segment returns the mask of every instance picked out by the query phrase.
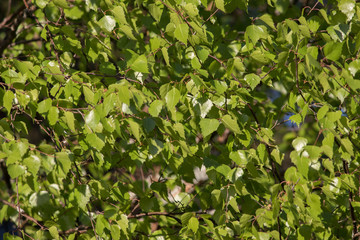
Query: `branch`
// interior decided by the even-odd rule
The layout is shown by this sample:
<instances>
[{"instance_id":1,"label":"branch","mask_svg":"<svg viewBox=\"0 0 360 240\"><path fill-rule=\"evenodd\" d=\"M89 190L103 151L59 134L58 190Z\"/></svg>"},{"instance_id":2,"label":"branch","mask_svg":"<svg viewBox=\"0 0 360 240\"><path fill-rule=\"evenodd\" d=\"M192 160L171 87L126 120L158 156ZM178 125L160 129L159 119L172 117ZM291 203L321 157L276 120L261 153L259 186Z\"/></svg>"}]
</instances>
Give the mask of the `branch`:
<instances>
[{"instance_id":1,"label":"branch","mask_svg":"<svg viewBox=\"0 0 360 240\"><path fill-rule=\"evenodd\" d=\"M276 167L275 162L272 158L269 144L265 142L266 146L266 148L271 165L271 168L274 179L276 179L277 178L280 183L282 182L281 178L279 174L276 170ZM259 120L258 120L254 111L249 103L246 103L249 109L257 124L258 130L262 129L261 128L261 126ZM277 217L277 222L279 235L279 239L282 240L282 237L280 221L280 215L281 209L279 210L279 214ZM280 186L284 189L283 185L281 183Z\"/></svg>"},{"instance_id":2,"label":"branch","mask_svg":"<svg viewBox=\"0 0 360 240\"><path fill-rule=\"evenodd\" d=\"M357 231L357 220L355 214L354 209L352 205L353 197L352 191L350 189L349 192L349 199L348 199L350 207L350 213L352 221L353 227L353 234L351 235L355 236L358 232ZM349 170L347 161L343 160L343 167L346 174L349 174Z\"/></svg>"},{"instance_id":3,"label":"branch","mask_svg":"<svg viewBox=\"0 0 360 240\"><path fill-rule=\"evenodd\" d=\"M14 194L13 193L13 191L11 183L11 179L8 173L5 163L5 161L1 161L0 164L0 165L2 172L3 177L5 182L8 189L9 196L10 195Z\"/></svg>"},{"instance_id":4,"label":"branch","mask_svg":"<svg viewBox=\"0 0 360 240\"><path fill-rule=\"evenodd\" d=\"M21 23L25 20L27 16L26 12L28 11L33 12L31 11L35 10L35 6L31 6L30 8L26 8L24 4L18 11L6 18L0 23L0 27L1 31L6 31L6 38L1 41L0 42L0 56L3 54L4 50L8 48L8 47L13 41L16 37L17 35L16 33ZM27 1L30 3L31 1L32 0ZM28 3L24 1L27 5Z\"/></svg>"},{"instance_id":5,"label":"branch","mask_svg":"<svg viewBox=\"0 0 360 240\"><path fill-rule=\"evenodd\" d=\"M144 217L153 216L165 216L173 218L179 222L180 224L181 222L182 221L178 218L174 216L177 215L181 215L187 212L169 212L171 213L165 212L150 212L148 213L142 213L131 215L133 214L128 215L127 218L130 219L136 219ZM193 212L196 214L207 214L206 210L205 212Z\"/></svg>"},{"instance_id":6,"label":"branch","mask_svg":"<svg viewBox=\"0 0 360 240\"><path fill-rule=\"evenodd\" d=\"M357 229L357 220L355 214L354 209L352 205L353 198L353 194L351 190L349 190L349 197L348 199L350 207L350 213L352 221L353 227L352 235L354 240L358 234ZM342 159L344 171L347 174L349 174L348 162L346 160ZM340 148L341 146L341 144L335 136L335 142Z\"/></svg>"},{"instance_id":7,"label":"branch","mask_svg":"<svg viewBox=\"0 0 360 240\"><path fill-rule=\"evenodd\" d=\"M34 218L30 216L23 212L26 212L23 209L19 208L14 204L2 199L0 199L0 203L1 202L6 205L7 205L16 210L19 211L19 214L24 217L30 221L31 221L38 225L42 230L46 230L47 228L41 224Z\"/></svg>"},{"instance_id":8,"label":"branch","mask_svg":"<svg viewBox=\"0 0 360 240\"><path fill-rule=\"evenodd\" d=\"M86 226L81 226L74 228L64 231L59 231L59 234L62 235L68 235L74 233L84 233L88 231L89 228L90 230L90 227Z\"/></svg>"},{"instance_id":9,"label":"branch","mask_svg":"<svg viewBox=\"0 0 360 240\"><path fill-rule=\"evenodd\" d=\"M277 178L279 182L282 182L282 180L280 176L276 170L275 162L274 161L271 156L271 154L270 147L268 143L264 142L266 144L266 148L270 161L270 162L272 166L272 170L273 176L275 179ZM259 120L258 120L254 111L249 103L246 103L246 104L248 107L257 124L258 130L261 130L261 126Z\"/></svg>"}]
</instances>

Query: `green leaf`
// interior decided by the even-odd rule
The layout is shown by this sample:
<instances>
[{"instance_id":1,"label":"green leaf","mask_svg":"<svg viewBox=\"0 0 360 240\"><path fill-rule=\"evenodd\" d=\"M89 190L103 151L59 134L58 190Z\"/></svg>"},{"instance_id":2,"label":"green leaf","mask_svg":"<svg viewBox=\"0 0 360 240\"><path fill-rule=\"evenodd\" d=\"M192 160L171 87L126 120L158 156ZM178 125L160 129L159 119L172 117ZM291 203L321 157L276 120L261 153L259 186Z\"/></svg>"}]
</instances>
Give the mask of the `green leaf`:
<instances>
[{"instance_id":1,"label":"green leaf","mask_svg":"<svg viewBox=\"0 0 360 240\"><path fill-rule=\"evenodd\" d=\"M155 156L161 152L164 147L164 144L160 141L157 139L151 139L151 145L149 147L149 153L153 156Z\"/></svg>"},{"instance_id":2,"label":"green leaf","mask_svg":"<svg viewBox=\"0 0 360 240\"><path fill-rule=\"evenodd\" d=\"M312 161L318 160L321 155L323 150L320 147L316 146L305 146L305 150L309 156L307 157Z\"/></svg>"},{"instance_id":3,"label":"green leaf","mask_svg":"<svg viewBox=\"0 0 360 240\"><path fill-rule=\"evenodd\" d=\"M104 98L103 105L103 109L102 116L107 116L112 109L117 105L115 104L117 99L116 94L112 93L110 94Z\"/></svg>"},{"instance_id":4,"label":"green leaf","mask_svg":"<svg viewBox=\"0 0 360 240\"><path fill-rule=\"evenodd\" d=\"M323 105L325 106L321 107L317 113L317 119L319 120L323 119L327 112L328 112L329 108L327 105Z\"/></svg>"},{"instance_id":5,"label":"green leaf","mask_svg":"<svg viewBox=\"0 0 360 240\"><path fill-rule=\"evenodd\" d=\"M355 13L355 7L356 1L354 0L342 0L338 1L338 6L339 10L347 16L347 21L350 21L353 17Z\"/></svg>"},{"instance_id":6,"label":"green leaf","mask_svg":"<svg viewBox=\"0 0 360 240\"><path fill-rule=\"evenodd\" d=\"M238 208L238 203L236 202L236 198L232 197L230 197L229 205L235 210L235 212L239 213L240 211L239 206Z\"/></svg>"},{"instance_id":7,"label":"green leaf","mask_svg":"<svg viewBox=\"0 0 360 240\"><path fill-rule=\"evenodd\" d=\"M25 167L21 165L17 164L12 164L10 165L9 165L7 169L9 174L12 179L14 179L24 174L25 172Z\"/></svg>"},{"instance_id":8,"label":"green leaf","mask_svg":"<svg viewBox=\"0 0 360 240\"><path fill-rule=\"evenodd\" d=\"M86 211L86 206L90 199L91 195L90 187L87 185L80 185L76 187L74 191L75 195L76 202L79 207L83 210Z\"/></svg>"},{"instance_id":9,"label":"green leaf","mask_svg":"<svg viewBox=\"0 0 360 240\"><path fill-rule=\"evenodd\" d=\"M83 86L83 93L85 97L85 101L88 103L93 104L95 104L94 99L94 92L92 90L85 86Z\"/></svg>"},{"instance_id":10,"label":"green leaf","mask_svg":"<svg viewBox=\"0 0 360 240\"><path fill-rule=\"evenodd\" d=\"M145 55L141 55L130 65L131 69L137 72L148 73L149 73L147 60Z\"/></svg>"},{"instance_id":11,"label":"green leaf","mask_svg":"<svg viewBox=\"0 0 360 240\"><path fill-rule=\"evenodd\" d=\"M189 212L182 214L180 218L183 226L186 226L189 222L189 221L193 216L194 214L192 212Z\"/></svg>"},{"instance_id":12,"label":"green leaf","mask_svg":"<svg viewBox=\"0 0 360 240\"><path fill-rule=\"evenodd\" d=\"M157 22L160 22L161 17L162 13L162 10L158 5L154 4L149 4L148 8L151 15Z\"/></svg>"},{"instance_id":13,"label":"green leaf","mask_svg":"<svg viewBox=\"0 0 360 240\"><path fill-rule=\"evenodd\" d=\"M57 6L61 8L70 8L66 0L53 0L53 3Z\"/></svg>"},{"instance_id":14,"label":"green leaf","mask_svg":"<svg viewBox=\"0 0 360 240\"><path fill-rule=\"evenodd\" d=\"M51 106L48 112L48 113L47 117L49 121L49 124L53 126L54 125L57 123L59 115L59 111L57 107Z\"/></svg>"},{"instance_id":15,"label":"green leaf","mask_svg":"<svg viewBox=\"0 0 360 240\"><path fill-rule=\"evenodd\" d=\"M121 237L120 233L121 229L119 225L117 224L113 224L115 225L111 225L111 238L115 240L120 240L120 235Z\"/></svg>"},{"instance_id":16,"label":"green leaf","mask_svg":"<svg viewBox=\"0 0 360 240\"><path fill-rule=\"evenodd\" d=\"M222 164L220 166L216 167L216 171L221 174L225 177L227 177L229 172L231 171L231 169L228 165Z\"/></svg>"},{"instance_id":17,"label":"green leaf","mask_svg":"<svg viewBox=\"0 0 360 240\"><path fill-rule=\"evenodd\" d=\"M100 116L96 110L94 109L92 110L88 113L85 115L85 123L93 130L95 130L98 125L100 121Z\"/></svg>"},{"instance_id":18,"label":"green leaf","mask_svg":"<svg viewBox=\"0 0 360 240\"><path fill-rule=\"evenodd\" d=\"M357 75L356 74L360 69L360 60L357 59L353 61L349 64L348 69L353 76Z\"/></svg>"},{"instance_id":19,"label":"green leaf","mask_svg":"<svg viewBox=\"0 0 360 240\"><path fill-rule=\"evenodd\" d=\"M249 85L250 86L253 91L255 87L260 83L261 79L258 75L251 73L252 74L247 74L244 79Z\"/></svg>"},{"instance_id":20,"label":"green leaf","mask_svg":"<svg viewBox=\"0 0 360 240\"><path fill-rule=\"evenodd\" d=\"M129 39L133 40L137 40L135 36L134 35L133 30L134 29L127 25L122 25L119 28Z\"/></svg>"},{"instance_id":21,"label":"green leaf","mask_svg":"<svg viewBox=\"0 0 360 240\"><path fill-rule=\"evenodd\" d=\"M294 21L290 19L286 19L285 21L286 23L293 32L298 33L299 31L299 25Z\"/></svg>"},{"instance_id":22,"label":"green leaf","mask_svg":"<svg viewBox=\"0 0 360 240\"><path fill-rule=\"evenodd\" d=\"M341 111L338 111L334 112L328 112L326 115L326 120L331 122L335 122L339 120L340 120L342 113Z\"/></svg>"},{"instance_id":23,"label":"green leaf","mask_svg":"<svg viewBox=\"0 0 360 240\"><path fill-rule=\"evenodd\" d=\"M223 119L221 119L226 128L230 129L233 132L237 134L241 134L241 132L238 124L236 120L232 119L233 118L229 115L226 115L221 118Z\"/></svg>"},{"instance_id":24,"label":"green leaf","mask_svg":"<svg viewBox=\"0 0 360 240\"><path fill-rule=\"evenodd\" d=\"M166 94L165 99L165 101L168 109L170 110L174 109L176 105L180 100L180 93L178 89L174 88L173 88Z\"/></svg>"},{"instance_id":25,"label":"green leaf","mask_svg":"<svg viewBox=\"0 0 360 240\"><path fill-rule=\"evenodd\" d=\"M96 133L91 133L86 136L86 141L89 145L90 147L94 147L96 150L101 151L105 145L104 141L99 137L98 136Z\"/></svg>"},{"instance_id":26,"label":"green leaf","mask_svg":"<svg viewBox=\"0 0 360 240\"><path fill-rule=\"evenodd\" d=\"M128 122L132 133L137 140L139 143L140 141L140 125L136 122L131 119L128 119Z\"/></svg>"},{"instance_id":27,"label":"green leaf","mask_svg":"<svg viewBox=\"0 0 360 240\"><path fill-rule=\"evenodd\" d=\"M41 165L41 161L39 157L36 155L32 155L29 157L24 159L23 164L27 167L28 171L34 175L34 176L37 175L37 174L39 170Z\"/></svg>"},{"instance_id":28,"label":"green leaf","mask_svg":"<svg viewBox=\"0 0 360 240\"><path fill-rule=\"evenodd\" d=\"M322 142L322 148L324 152L328 157L332 158L333 156L334 137L335 136L331 133L328 133L325 137Z\"/></svg>"},{"instance_id":29,"label":"green leaf","mask_svg":"<svg viewBox=\"0 0 360 240\"><path fill-rule=\"evenodd\" d=\"M49 2L49 0L36 0L35 3L38 7L42 9L46 7L46 6Z\"/></svg>"},{"instance_id":30,"label":"green leaf","mask_svg":"<svg viewBox=\"0 0 360 240\"><path fill-rule=\"evenodd\" d=\"M255 45L260 38L265 38L267 37L267 33L265 28L264 30L262 27L255 25L251 25L246 28L246 36L249 37L253 44Z\"/></svg>"},{"instance_id":31,"label":"green leaf","mask_svg":"<svg viewBox=\"0 0 360 240\"><path fill-rule=\"evenodd\" d=\"M151 118L144 118L143 121L143 125L146 132L149 133L154 129L156 125L154 120Z\"/></svg>"},{"instance_id":32,"label":"green leaf","mask_svg":"<svg viewBox=\"0 0 360 240\"><path fill-rule=\"evenodd\" d=\"M230 13L235 10L238 6L242 8L243 9L246 5L243 0L215 0L216 7L218 8L225 13ZM243 6L244 4L245 6Z\"/></svg>"},{"instance_id":33,"label":"green leaf","mask_svg":"<svg viewBox=\"0 0 360 240\"><path fill-rule=\"evenodd\" d=\"M60 239L59 233L57 228L54 226L53 226L48 229L48 230L53 239L58 240Z\"/></svg>"},{"instance_id":34,"label":"green leaf","mask_svg":"<svg viewBox=\"0 0 360 240\"><path fill-rule=\"evenodd\" d=\"M276 30L276 28L273 20L271 15L269 14L265 14L260 17L258 18L261 20L265 23L271 28L274 30Z\"/></svg>"},{"instance_id":35,"label":"green leaf","mask_svg":"<svg viewBox=\"0 0 360 240\"><path fill-rule=\"evenodd\" d=\"M165 47L164 46L161 50L165 61L167 66L170 66L170 61L169 60L168 49Z\"/></svg>"},{"instance_id":36,"label":"green leaf","mask_svg":"<svg viewBox=\"0 0 360 240\"><path fill-rule=\"evenodd\" d=\"M189 28L187 24L185 23L181 23L183 24L178 25L175 30L174 33L174 37L175 35L176 39L182 42L186 45L187 45L188 34Z\"/></svg>"},{"instance_id":37,"label":"green leaf","mask_svg":"<svg viewBox=\"0 0 360 240\"><path fill-rule=\"evenodd\" d=\"M343 44L339 42L335 42L331 41L331 42L326 43L323 49L324 51L325 57L330 60L335 61L336 61L340 58L342 51Z\"/></svg>"},{"instance_id":38,"label":"green leaf","mask_svg":"<svg viewBox=\"0 0 360 240\"><path fill-rule=\"evenodd\" d=\"M293 115L290 117L289 118L290 121L293 122L297 124L297 126L299 126L303 119L302 118L300 114L297 114Z\"/></svg>"},{"instance_id":39,"label":"green leaf","mask_svg":"<svg viewBox=\"0 0 360 240\"><path fill-rule=\"evenodd\" d=\"M308 140L306 138L300 137L298 137L292 141L292 144L295 150L298 152L302 151L307 144Z\"/></svg>"},{"instance_id":40,"label":"green leaf","mask_svg":"<svg viewBox=\"0 0 360 240\"><path fill-rule=\"evenodd\" d=\"M154 206L154 199L152 198L146 197L144 197L140 199L140 205L143 210L147 212L151 210Z\"/></svg>"},{"instance_id":41,"label":"green leaf","mask_svg":"<svg viewBox=\"0 0 360 240\"><path fill-rule=\"evenodd\" d=\"M57 161L57 167L61 169L63 173L63 176L66 176L69 171L70 171L71 167L71 158L70 160L71 155L67 152L57 152L55 155L55 157Z\"/></svg>"},{"instance_id":42,"label":"green leaf","mask_svg":"<svg viewBox=\"0 0 360 240\"><path fill-rule=\"evenodd\" d=\"M203 138L205 138L217 130L220 124L218 120L216 119L207 119L205 118L200 120L200 124L201 132L203 136Z\"/></svg>"},{"instance_id":43,"label":"green leaf","mask_svg":"<svg viewBox=\"0 0 360 240\"><path fill-rule=\"evenodd\" d=\"M339 24L330 26L326 29L328 32L328 33L333 40L339 42L343 42L346 38L350 32L350 25L342 23Z\"/></svg>"},{"instance_id":44,"label":"green leaf","mask_svg":"<svg viewBox=\"0 0 360 240\"><path fill-rule=\"evenodd\" d=\"M7 90L4 95L3 98L3 105L7 111L8 113L9 114L10 114L15 96L13 92L9 90Z\"/></svg>"},{"instance_id":45,"label":"green leaf","mask_svg":"<svg viewBox=\"0 0 360 240\"><path fill-rule=\"evenodd\" d=\"M210 53L208 50L200 46L198 46L196 47L197 55L198 56L200 61L203 63L205 62L205 61L208 57Z\"/></svg>"},{"instance_id":46,"label":"green leaf","mask_svg":"<svg viewBox=\"0 0 360 240\"><path fill-rule=\"evenodd\" d=\"M150 105L148 110L150 115L151 114L154 117L158 117L158 116L162 109L164 104L163 103L161 100L157 100L153 101Z\"/></svg>"},{"instance_id":47,"label":"green leaf","mask_svg":"<svg viewBox=\"0 0 360 240\"><path fill-rule=\"evenodd\" d=\"M117 6L115 7L111 10L115 18L119 23L123 25L127 25L128 24L126 18L124 10L122 7L123 6Z\"/></svg>"},{"instance_id":48,"label":"green leaf","mask_svg":"<svg viewBox=\"0 0 360 240\"><path fill-rule=\"evenodd\" d=\"M200 106L200 114L201 118L205 118L207 114L208 114L211 109L213 105L212 101L208 99L208 100L201 104L199 104Z\"/></svg>"},{"instance_id":49,"label":"green leaf","mask_svg":"<svg viewBox=\"0 0 360 240\"><path fill-rule=\"evenodd\" d=\"M116 72L116 68L113 63L108 62L104 62L100 64L100 72L104 74L112 76L116 75L117 71Z\"/></svg>"},{"instance_id":50,"label":"green leaf","mask_svg":"<svg viewBox=\"0 0 360 240\"><path fill-rule=\"evenodd\" d=\"M201 68L201 64L198 59L199 58L195 57L191 59L191 66L195 69L200 69Z\"/></svg>"},{"instance_id":51,"label":"green leaf","mask_svg":"<svg viewBox=\"0 0 360 240\"><path fill-rule=\"evenodd\" d=\"M13 234L14 233L7 232L3 234L2 238L5 240L21 240L24 239L20 237Z\"/></svg>"},{"instance_id":52,"label":"green leaf","mask_svg":"<svg viewBox=\"0 0 360 240\"><path fill-rule=\"evenodd\" d=\"M349 139L350 138L342 138L341 140L341 144L345 149L351 156L354 156L353 144L352 143Z\"/></svg>"},{"instance_id":53,"label":"green leaf","mask_svg":"<svg viewBox=\"0 0 360 240\"><path fill-rule=\"evenodd\" d=\"M199 226L199 222L197 218L193 217L191 217L188 223L189 228L195 233L198 231Z\"/></svg>"},{"instance_id":54,"label":"green leaf","mask_svg":"<svg viewBox=\"0 0 360 240\"><path fill-rule=\"evenodd\" d=\"M68 18L73 19L71 20L76 20L81 19L84 15L84 11L77 6L74 6L69 9L64 9L65 16Z\"/></svg>"},{"instance_id":55,"label":"green leaf","mask_svg":"<svg viewBox=\"0 0 360 240\"><path fill-rule=\"evenodd\" d=\"M117 222L121 228L124 233L125 231L126 236L127 235L127 231L129 227L129 221L126 215L125 214L121 214L120 216L120 220L118 221Z\"/></svg>"},{"instance_id":56,"label":"green leaf","mask_svg":"<svg viewBox=\"0 0 360 240\"><path fill-rule=\"evenodd\" d=\"M75 125L75 118L73 113L69 111L65 111L64 115L65 115L66 122L72 132L76 132Z\"/></svg>"},{"instance_id":57,"label":"green leaf","mask_svg":"<svg viewBox=\"0 0 360 240\"><path fill-rule=\"evenodd\" d=\"M127 86L122 86L118 88L118 94L119 100L123 103L128 104L126 105L130 105L130 92Z\"/></svg>"},{"instance_id":58,"label":"green leaf","mask_svg":"<svg viewBox=\"0 0 360 240\"><path fill-rule=\"evenodd\" d=\"M115 28L116 22L112 16L108 15L104 16L104 17L100 19L98 23L101 28L105 31L110 32Z\"/></svg>"},{"instance_id":59,"label":"green leaf","mask_svg":"<svg viewBox=\"0 0 360 240\"><path fill-rule=\"evenodd\" d=\"M248 157L247 157L245 152L243 151L245 150L239 150L235 152L231 152L229 155L230 159L236 163L237 165L241 166L246 165L248 161Z\"/></svg>"},{"instance_id":60,"label":"green leaf","mask_svg":"<svg viewBox=\"0 0 360 240\"><path fill-rule=\"evenodd\" d=\"M355 91L360 88L360 80L358 80L351 78L347 78L346 80L351 89L353 89Z\"/></svg>"}]
</instances>

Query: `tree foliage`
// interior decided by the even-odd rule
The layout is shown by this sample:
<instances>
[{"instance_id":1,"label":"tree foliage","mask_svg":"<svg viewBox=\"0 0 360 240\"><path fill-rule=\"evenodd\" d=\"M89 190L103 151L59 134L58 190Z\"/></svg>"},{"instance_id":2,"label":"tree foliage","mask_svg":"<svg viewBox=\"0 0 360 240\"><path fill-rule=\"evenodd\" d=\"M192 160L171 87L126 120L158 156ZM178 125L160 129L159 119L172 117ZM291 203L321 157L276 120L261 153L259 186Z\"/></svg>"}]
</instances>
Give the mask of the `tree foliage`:
<instances>
[{"instance_id":1,"label":"tree foliage","mask_svg":"<svg viewBox=\"0 0 360 240\"><path fill-rule=\"evenodd\" d=\"M18 230L4 235L4 239L176 239L357 239L360 213L359 181L360 147L359 131L360 47L360 4L353 0L306 1L307 5L297 1L197 0L24 0L0 22L0 144L1 179L0 184L0 222L11 221Z\"/></svg>"}]
</instances>

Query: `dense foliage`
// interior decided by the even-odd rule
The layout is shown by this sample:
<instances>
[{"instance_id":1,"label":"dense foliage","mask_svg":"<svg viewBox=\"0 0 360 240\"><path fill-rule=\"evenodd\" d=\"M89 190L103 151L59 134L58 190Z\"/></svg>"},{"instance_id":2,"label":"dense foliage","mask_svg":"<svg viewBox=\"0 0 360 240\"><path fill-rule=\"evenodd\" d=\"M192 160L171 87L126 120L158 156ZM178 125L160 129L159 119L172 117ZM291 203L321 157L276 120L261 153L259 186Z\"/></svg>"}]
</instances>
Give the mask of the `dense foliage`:
<instances>
[{"instance_id":1,"label":"dense foliage","mask_svg":"<svg viewBox=\"0 0 360 240\"><path fill-rule=\"evenodd\" d=\"M360 175L359 103L360 75L360 4L354 0L304 1L269 0L265 1L223 0L26 0L14 2L0 24L0 165L0 223L14 224L16 229L3 235L5 239L292 239L354 239L359 237L360 201L359 183Z\"/></svg>"}]
</instances>

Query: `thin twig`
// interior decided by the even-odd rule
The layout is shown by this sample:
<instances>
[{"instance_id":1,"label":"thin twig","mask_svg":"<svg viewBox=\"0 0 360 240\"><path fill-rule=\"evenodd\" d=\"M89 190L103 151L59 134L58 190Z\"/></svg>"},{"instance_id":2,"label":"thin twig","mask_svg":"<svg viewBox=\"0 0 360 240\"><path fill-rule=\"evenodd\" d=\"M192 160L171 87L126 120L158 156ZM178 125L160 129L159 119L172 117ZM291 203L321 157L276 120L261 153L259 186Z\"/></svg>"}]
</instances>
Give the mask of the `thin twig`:
<instances>
[{"instance_id":1,"label":"thin twig","mask_svg":"<svg viewBox=\"0 0 360 240\"><path fill-rule=\"evenodd\" d=\"M352 205L353 198L353 194L351 190L349 190L349 197L348 199L350 207L350 213L352 221L353 228L352 233L353 239L355 239L354 236L357 236L358 233L357 228L357 221L354 209ZM348 162L347 161L343 159L342 161L343 163L343 167L345 174L349 174ZM336 137L334 138L336 145L337 143L338 147L341 147L341 144Z\"/></svg>"},{"instance_id":2,"label":"thin twig","mask_svg":"<svg viewBox=\"0 0 360 240\"><path fill-rule=\"evenodd\" d=\"M21 215L19 199L18 183L18 176L16 179L16 189L17 201L17 205L16 205L18 213L18 228L21 224ZM19 229L18 229L19 231L21 230Z\"/></svg>"},{"instance_id":3,"label":"thin twig","mask_svg":"<svg viewBox=\"0 0 360 240\"><path fill-rule=\"evenodd\" d=\"M212 18L210 17L213 17L219 10L220 9L216 9L202 24L201 26L202 28L204 24Z\"/></svg>"}]
</instances>

